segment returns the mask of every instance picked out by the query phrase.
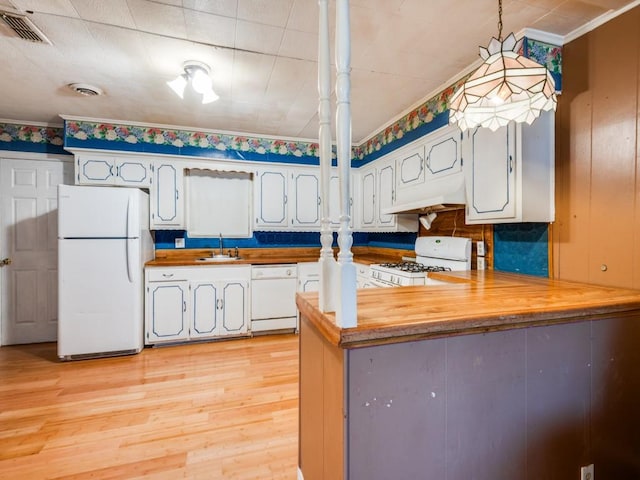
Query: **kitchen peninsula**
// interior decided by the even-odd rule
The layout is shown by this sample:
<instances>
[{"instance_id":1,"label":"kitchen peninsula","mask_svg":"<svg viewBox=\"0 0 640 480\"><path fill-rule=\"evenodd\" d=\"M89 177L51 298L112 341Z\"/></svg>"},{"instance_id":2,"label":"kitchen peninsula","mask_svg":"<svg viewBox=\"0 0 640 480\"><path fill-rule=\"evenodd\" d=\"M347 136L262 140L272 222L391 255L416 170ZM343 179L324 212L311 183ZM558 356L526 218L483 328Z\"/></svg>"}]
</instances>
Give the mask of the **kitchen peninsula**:
<instances>
[{"instance_id":1,"label":"kitchen peninsula","mask_svg":"<svg viewBox=\"0 0 640 480\"><path fill-rule=\"evenodd\" d=\"M492 271L428 274L451 283L447 285L364 290L358 290L358 327L341 329L335 325L335 315L319 312L317 293L298 294L297 303L300 313L300 467L305 479L450 479L577 478L581 467L594 463L599 478L637 478L640 473L640 415L635 413L640 402L640 377L635 373L640 362L640 291L590 285Z\"/></svg>"}]
</instances>

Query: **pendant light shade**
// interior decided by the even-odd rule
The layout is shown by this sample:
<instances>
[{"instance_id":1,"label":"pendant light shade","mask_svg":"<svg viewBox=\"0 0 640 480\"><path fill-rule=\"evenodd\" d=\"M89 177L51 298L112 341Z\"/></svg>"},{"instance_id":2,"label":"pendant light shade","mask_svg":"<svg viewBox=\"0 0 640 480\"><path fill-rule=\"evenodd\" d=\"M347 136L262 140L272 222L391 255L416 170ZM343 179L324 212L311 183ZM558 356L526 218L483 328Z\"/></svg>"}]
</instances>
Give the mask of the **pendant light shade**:
<instances>
[{"instance_id":1,"label":"pendant light shade","mask_svg":"<svg viewBox=\"0 0 640 480\"><path fill-rule=\"evenodd\" d=\"M520 55L523 39L517 41L512 32L503 42L501 38L502 26L502 2L499 0L499 32L498 39L492 38L487 48L480 47L480 55L484 62L450 98L450 124L457 124L463 130L480 126L488 128L494 131L512 121L531 124L543 111L555 110L557 103L554 80L547 68L530 59Z\"/></svg>"}]
</instances>

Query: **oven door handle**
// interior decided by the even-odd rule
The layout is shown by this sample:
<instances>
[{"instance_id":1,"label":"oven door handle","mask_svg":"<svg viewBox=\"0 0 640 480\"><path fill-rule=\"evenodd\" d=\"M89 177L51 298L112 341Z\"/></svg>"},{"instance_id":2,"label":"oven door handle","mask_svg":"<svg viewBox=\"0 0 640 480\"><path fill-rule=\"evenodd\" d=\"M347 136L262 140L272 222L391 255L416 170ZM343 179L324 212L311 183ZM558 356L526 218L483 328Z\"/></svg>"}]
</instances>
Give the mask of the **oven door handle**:
<instances>
[{"instance_id":1,"label":"oven door handle","mask_svg":"<svg viewBox=\"0 0 640 480\"><path fill-rule=\"evenodd\" d=\"M372 286L385 288L386 287L393 287L394 285L378 280L372 277L370 277L369 280L369 282Z\"/></svg>"}]
</instances>

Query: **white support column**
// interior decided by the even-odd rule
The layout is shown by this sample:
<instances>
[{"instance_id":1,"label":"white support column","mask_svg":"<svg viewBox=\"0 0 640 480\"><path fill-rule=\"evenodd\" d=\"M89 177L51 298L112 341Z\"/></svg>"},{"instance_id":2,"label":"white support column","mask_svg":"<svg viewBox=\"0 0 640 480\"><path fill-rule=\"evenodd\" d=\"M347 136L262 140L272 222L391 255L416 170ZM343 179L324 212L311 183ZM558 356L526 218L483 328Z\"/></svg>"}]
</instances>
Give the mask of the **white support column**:
<instances>
[{"instance_id":1,"label":"white support column","mask_svg":"<svg viewBox=\"0 0 640 480\"><path fill-rule=\"evenodd\" d=\"M336 121L336 133L340 191L340 225L338 233L338 244L340 248L338 255L339 279L339 289L338 302L336 306L336 323L342 327L355 327L357 323L356 278L356 271L351 250L353 241L350 226L350 179L352 134L351 129L350 94L350 33L349 0L336 0L336 61L337 69L336 92L337 98Z\"/></svg>"},{"instance_id":2,"label":"white support column","mask_svg":"<svg viewBox=\"0 0 640 480\"><path fill-rule=\"evenodd\" d=\"M337 264L334 257L332 248L333 236L330 223L330 188L331 166L331 79L329 33L329 15L328 0L318 0L319 8L318 78L319 105L318 109L319 119L319 139L321 202L321 249L319 262L320 274L319 303L320 310L324 312L334 312L337 287Z\"/></svg>"}]
</instances>

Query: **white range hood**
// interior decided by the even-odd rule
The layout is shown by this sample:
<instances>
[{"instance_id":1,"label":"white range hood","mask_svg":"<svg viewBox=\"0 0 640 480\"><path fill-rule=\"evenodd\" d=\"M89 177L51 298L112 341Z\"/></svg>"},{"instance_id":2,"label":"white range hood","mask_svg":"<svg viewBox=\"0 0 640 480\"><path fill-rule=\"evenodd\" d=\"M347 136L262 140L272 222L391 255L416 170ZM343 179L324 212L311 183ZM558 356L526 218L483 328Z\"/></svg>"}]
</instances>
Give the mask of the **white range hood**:
<instances>
[{"instance_id":1,"label":"white range hood","mask_svg":"<svg viewBox=\"0 0 640 480\"><path fill-rule=\"evenodd\" d=\"M466 205L465 181L463 171L455 174L449 175L430 182L425 190L424 195L418 200L397 204L382 210L383 214L413 213L424 214L431 212L460 209Z\"/></svg>"}]
</instances>

